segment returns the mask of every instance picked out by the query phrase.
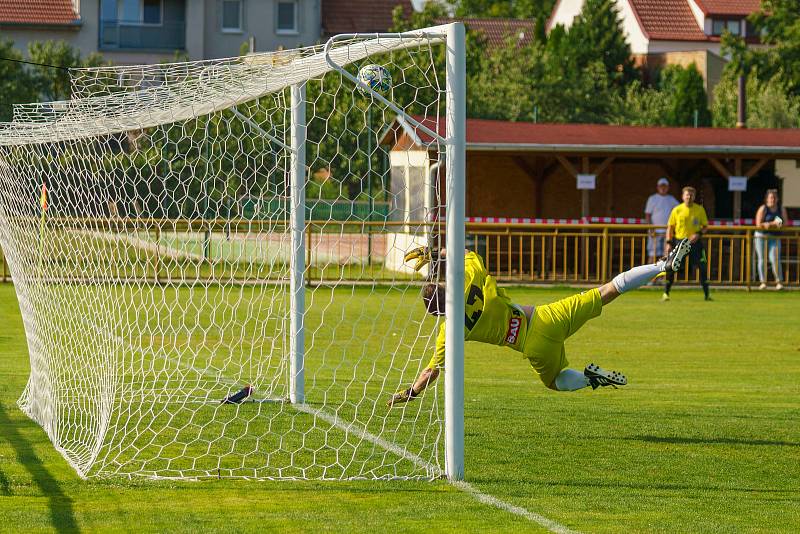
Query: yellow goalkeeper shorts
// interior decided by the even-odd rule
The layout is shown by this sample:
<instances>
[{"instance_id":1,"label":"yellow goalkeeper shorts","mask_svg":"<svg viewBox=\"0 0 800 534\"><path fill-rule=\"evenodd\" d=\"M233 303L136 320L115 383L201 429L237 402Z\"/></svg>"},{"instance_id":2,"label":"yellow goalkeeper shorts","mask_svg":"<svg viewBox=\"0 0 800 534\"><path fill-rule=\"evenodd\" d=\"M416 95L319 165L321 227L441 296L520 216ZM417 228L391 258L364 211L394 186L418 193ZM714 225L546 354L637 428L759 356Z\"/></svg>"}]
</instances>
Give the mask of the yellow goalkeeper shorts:
<instances>
[{"instance_id":1,"label":"yellow goalkeeper shorts","mask_svg":"<svg viewBox=\"0 0 800 534\"><path fill-rule=\"evenodd\" d=\"M565 353L564 341L573 334L589 320L599 316L602 310L602 302L599 289L595 289L571 296L550 304L535 307L532 322L528 329L523 349L523 353L544 384L550 388L559 373L569 365Z\"/></svg>"}]
</instances>

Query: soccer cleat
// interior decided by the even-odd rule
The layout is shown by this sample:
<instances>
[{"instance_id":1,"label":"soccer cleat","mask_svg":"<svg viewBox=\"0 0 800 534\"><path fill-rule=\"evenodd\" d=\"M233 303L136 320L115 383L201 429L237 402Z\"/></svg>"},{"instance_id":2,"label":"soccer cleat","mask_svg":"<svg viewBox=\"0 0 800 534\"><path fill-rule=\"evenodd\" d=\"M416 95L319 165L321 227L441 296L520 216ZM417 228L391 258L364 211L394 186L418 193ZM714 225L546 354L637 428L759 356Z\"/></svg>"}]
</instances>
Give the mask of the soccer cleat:
<instances>
[{"instance_id":1,"label":"soccer cleat","mask_svg":"<svg viewBox=\"0 0 800 534\"><path fill-rule=\"evenodd\" d=\"M664 302L670 301L670 297L667 293L663 293L662 296L661 300Z\"/></svg>"},{"instance_id":2,"label":"soccer cleat","mask_svg":"<svg viewBox=\"0 0 800 534\"><path fill-rule=\"evenodd\" d=\"M683 260L689 253L691 249L691 244L688 239L683 239L671 250L665 261L665 270L675 272L679 271Z\"/></svg>"},{"instance_id":3,"label":"soccer cleat","mask_svg":"<svg viewBox=\"0 0 800 534\"><path fill-rule=\"evenodd\" d=\"M584 374L589 381L590 384L593 389L609 386L614 387L627 385L627 378L622 374L615 371L607 371L592 363L591 363L584 369Z\"/></svg>"},{"instance_id":4,"label":"soccer cleat","mask_svg":"<svg viewBox=\"0 0 800 534\"><path fill-rule=\"evenodd\" d=\"M248 384L243 388L235 394L229 395L221 401L221 404L239 404L252 395L253 390L254 388Z\"/></svg>"}]
</instances>

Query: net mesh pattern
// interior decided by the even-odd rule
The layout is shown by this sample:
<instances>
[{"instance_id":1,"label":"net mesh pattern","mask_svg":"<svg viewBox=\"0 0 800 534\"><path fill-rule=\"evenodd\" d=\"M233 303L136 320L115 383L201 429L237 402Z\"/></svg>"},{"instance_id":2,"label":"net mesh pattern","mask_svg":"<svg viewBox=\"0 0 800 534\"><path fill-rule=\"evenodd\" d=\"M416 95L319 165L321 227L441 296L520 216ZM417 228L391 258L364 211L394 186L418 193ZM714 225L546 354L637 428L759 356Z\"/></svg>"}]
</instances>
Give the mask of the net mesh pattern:
<instances>
[{"instance_id":1,"label":"net mesh pattern","mask_svg":"<svg viewBox=\"0 0 800 534\"><path fill-rule=\"evenodd\" d=\"M410 35L349 37L321 46L201 62L73 70L72 100L16 106L13 123L0 125L0 242L13 277L29 345L31 376L19 404L41 427L80 475L181 478L234 477L265 479L431 478L441 474L443 460L443 405L438 387L431 387L424 398L389 411L386 397L410 385L432 354L437 319L425 315L419 294L423 276L436 280L438 272L415 273L402 265L402 255L413 246L438 244L444 146L435 136L420 145L407 142L410 119L438 125L445 112L444 47L438 28ZM291 85L304 85L306 118L305 256L305 402L290 403L290 277L294 249L291 232ZM351 80L366 64L384 65L394 81L384 100ZM220 401L248 386L253 394L237 405Z\"/></svg>"}]
</instances>

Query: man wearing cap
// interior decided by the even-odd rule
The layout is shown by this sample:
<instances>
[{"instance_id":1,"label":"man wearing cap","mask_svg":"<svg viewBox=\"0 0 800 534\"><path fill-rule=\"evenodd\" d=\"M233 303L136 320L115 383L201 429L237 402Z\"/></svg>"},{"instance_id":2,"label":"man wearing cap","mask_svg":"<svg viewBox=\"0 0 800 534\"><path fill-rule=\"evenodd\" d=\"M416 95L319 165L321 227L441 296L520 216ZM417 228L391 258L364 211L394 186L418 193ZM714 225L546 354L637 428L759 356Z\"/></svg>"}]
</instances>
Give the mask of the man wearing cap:
<instances>
[{"instance_id":1,"label":"man wearing cap","mask_svg":"<svg viewBox=\"0 0 800 534\"><path fill-rule=\"evenodd\" d=\"M657 181L657 193L651 195L647 200L645 211L646 220L647 224L656 225L660 227L650 232L647 245L648 247L649 263L655 263L657 259L664 255L666 229L670 214L675 206L680 203L669 193L669 182L664 176Z\"/></svg>"}]
</instances>

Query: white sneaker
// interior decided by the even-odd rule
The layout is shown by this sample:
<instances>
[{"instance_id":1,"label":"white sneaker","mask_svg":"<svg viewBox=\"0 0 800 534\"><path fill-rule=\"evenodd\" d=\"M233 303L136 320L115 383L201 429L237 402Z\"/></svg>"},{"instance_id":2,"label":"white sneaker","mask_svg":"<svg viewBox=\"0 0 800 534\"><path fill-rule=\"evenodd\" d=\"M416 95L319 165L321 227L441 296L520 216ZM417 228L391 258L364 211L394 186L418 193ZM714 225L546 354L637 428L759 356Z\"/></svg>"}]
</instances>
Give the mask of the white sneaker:
<instances>
[{"instance_id":1,"label":"white sneaker","mask_svg":"<svg viewBox=\"0 0 800 534\"><path fill-rule=\"evenodd\" d=\"M778 282L775 287L775 289L779 291L783 289L783 285L779 282Z\"/></svg>"},{"instance_id":2,"label":"white sneaker","mask_svg":"<svg viewBox=\"0 0 800 534\"><path fill-rule=\"evenodd\" d=\"M670 297L667 293L663 293L661 299L663 302L670 301Z\"/></svg>"},{"instance_id":3,"label":"white sneaker","mask_svg":"<svg viewBox=\"0 0 800 534\"><path fill-rule=\"evenodd\" d=\"M768 286L764 283L761 283L758 288L760 290L765 290L767 287Z\"/></svg>"}]
</instances>

